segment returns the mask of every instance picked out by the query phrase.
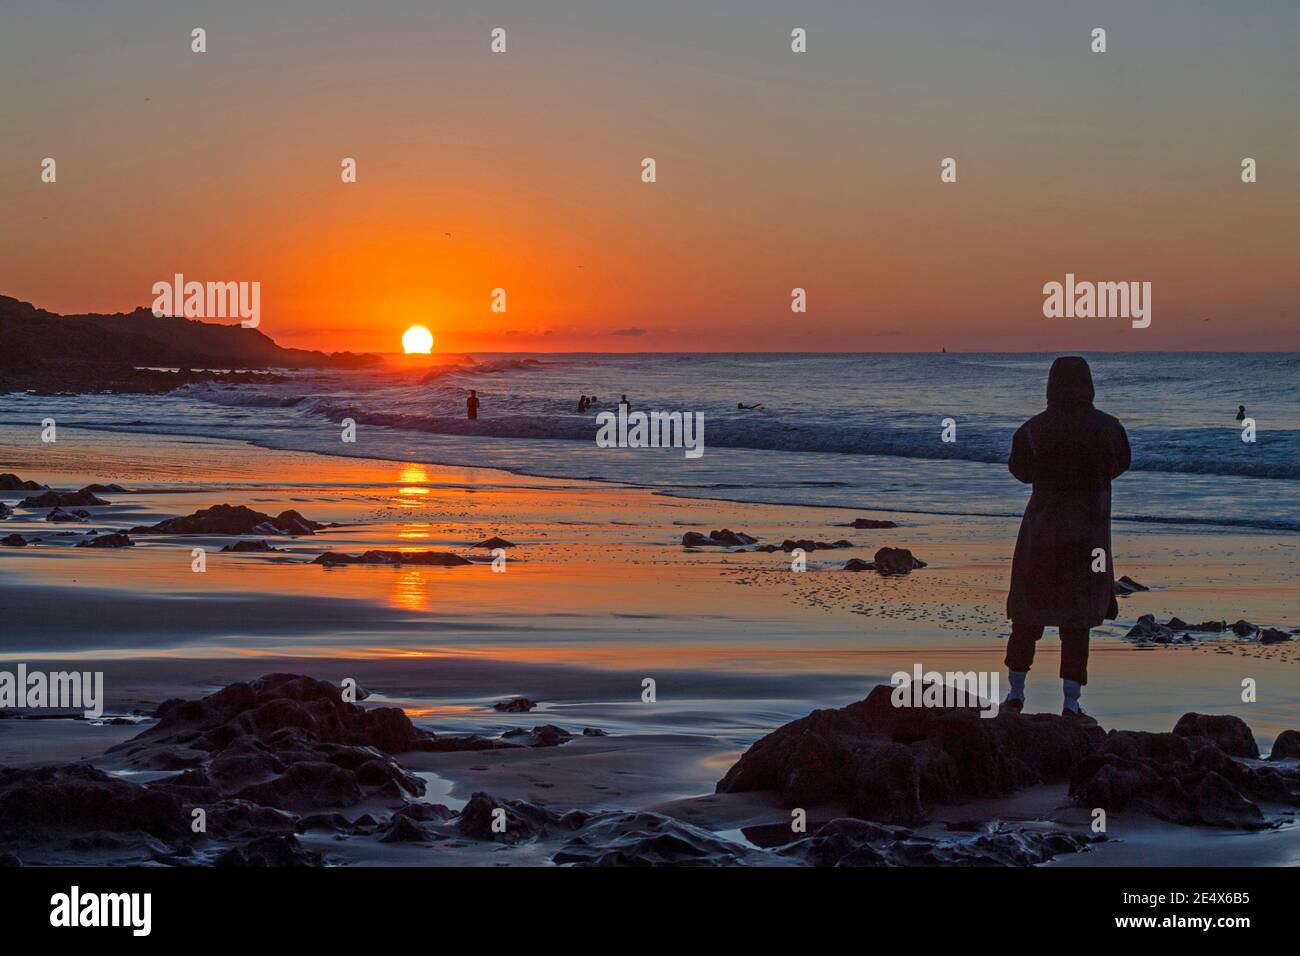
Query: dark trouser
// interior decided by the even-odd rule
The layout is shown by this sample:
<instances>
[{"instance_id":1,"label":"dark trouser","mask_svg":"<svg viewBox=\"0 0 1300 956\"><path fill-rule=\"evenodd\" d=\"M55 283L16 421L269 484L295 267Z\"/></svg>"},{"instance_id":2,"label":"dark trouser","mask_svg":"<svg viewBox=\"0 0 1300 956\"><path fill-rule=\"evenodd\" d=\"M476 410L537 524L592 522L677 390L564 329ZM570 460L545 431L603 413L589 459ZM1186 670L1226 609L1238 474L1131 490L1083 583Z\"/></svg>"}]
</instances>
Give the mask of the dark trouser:
<instances>
[{"instance_id":1,"label":"dark trouser","mask_svg":"<svg viewBox=\"0 0 1300 956\"><path fill-rule=\"evenodd\" d=\"M1059 632L1062 648L1059 675L1064 680L1074 680L1084 686L1087 682L1087 665L1089 650L1089 629L1085 627L1059 627ZM1034 659L1037 641L1043 636L1044 628L1040 625L1030 625L1013 622L1012 631L1008 644L1004 664L1012 671L1027 672L1031 667Z\"/></svg>"}]
</instances>

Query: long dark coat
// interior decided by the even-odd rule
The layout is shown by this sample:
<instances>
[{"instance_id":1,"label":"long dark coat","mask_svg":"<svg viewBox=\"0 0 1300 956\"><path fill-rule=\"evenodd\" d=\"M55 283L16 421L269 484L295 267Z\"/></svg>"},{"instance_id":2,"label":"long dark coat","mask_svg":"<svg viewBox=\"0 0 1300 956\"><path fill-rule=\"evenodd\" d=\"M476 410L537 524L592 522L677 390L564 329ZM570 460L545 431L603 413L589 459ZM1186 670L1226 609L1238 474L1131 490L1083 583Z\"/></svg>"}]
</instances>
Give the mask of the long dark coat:
<instances>
[{"instance_id":1,"label":"long dark coat","mask_svg":"<svg viewBox=\"0 0 1300 956\"><path fill-rule=\"evenodd\" d=\"M1126 432L1117 419L1093 408L1094 391L1089 367L1082 357L1060 357L1052 364L1047 387L1048 408L1021 426L1014 435L1009 470L1021 482L1033 484L1033 492L1021 523L1014 556L1007 612L1013 622L1042 626L1093 627L1117 616L1110 529L1111 481L1130 467L1130 450ZM1095 548L1105 549L1105 571L1093 571Z\"/></svg>"}]
</instances>

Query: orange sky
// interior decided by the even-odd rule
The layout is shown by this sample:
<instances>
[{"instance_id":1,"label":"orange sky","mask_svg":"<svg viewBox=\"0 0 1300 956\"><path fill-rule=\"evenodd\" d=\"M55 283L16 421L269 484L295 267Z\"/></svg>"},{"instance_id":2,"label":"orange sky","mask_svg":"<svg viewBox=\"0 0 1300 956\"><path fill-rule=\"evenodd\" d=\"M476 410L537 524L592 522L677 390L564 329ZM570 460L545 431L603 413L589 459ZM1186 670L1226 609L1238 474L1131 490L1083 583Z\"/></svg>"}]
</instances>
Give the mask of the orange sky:
<instances>
[{"instance_id":1,"label":"orange sky","mask_svg":"<svg viewBox=\"0 0 1300 956\"><path fill-rule=\"evenodd\" d=\"M512 45L504 56L487 52L487 22L462 11L440 19L414 2L365 18L317 15L293 2L261 18L202 8L212 39L208 54L190 53L186 5L143 4L137 13L24 14L11 25L12 54L0 59L9 122L0 143L0 200L8 226L0 236L0 291L57 311L117 311L150 304L152 284L182 271L188 279L262 282L262 330L285 346L394 352L407 325L428 325L440 351L978 350L1295 349L1295 223L1300 220L1300 152L1294 127L1296 10L1267 2L1249 19L1216 14L1172 22L1163 2L1138 12L1107 3L1113 50L1101 56L1086 52L1090 15L1028 5L983 16L957 4L928 16L903 3L868 12L837 2L820 11L807 55L788 52L788 15L763 2L746 15L677 7L662 13L559 3L571 16L537 17L525 3L502 6ZM1140 332L1122 321L1043 319L1041 287L1070 273L1095 280L1152 282L1154 323ZM1241 156L1259 159L1260 182L1240 183ZM939 182L939 159L958 158L958 183ZM43 156L59 160L57 184L38 181ZM807 288L809 313L790 313L790 290ZM342 157L358 159L359 182L340 182ZM643 156L656 158L659 182L639 181ZM496 287L507 290L506 314L488 308Z\"/></svg>"}]
</instances>

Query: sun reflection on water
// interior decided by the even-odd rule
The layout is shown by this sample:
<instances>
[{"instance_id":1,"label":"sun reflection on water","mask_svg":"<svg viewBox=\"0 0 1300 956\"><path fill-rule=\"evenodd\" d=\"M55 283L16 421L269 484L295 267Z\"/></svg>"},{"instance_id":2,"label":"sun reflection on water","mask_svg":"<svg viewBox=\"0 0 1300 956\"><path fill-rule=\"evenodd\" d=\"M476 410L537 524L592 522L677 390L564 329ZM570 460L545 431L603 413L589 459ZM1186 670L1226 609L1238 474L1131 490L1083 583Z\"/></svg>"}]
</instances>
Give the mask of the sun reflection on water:
<instances>
[{"instance_id":1,"label":"sun reflection on water","mask_svg":"<svg viewBox=\"0 0 1300 956\"><path fill-rule=\"evenodd\" d=\"M391 601L393 607L411 611L429 611L430 605L427 584L423 570L416 568L401 571L395 576Z\"/></svg>"}]
</instances>

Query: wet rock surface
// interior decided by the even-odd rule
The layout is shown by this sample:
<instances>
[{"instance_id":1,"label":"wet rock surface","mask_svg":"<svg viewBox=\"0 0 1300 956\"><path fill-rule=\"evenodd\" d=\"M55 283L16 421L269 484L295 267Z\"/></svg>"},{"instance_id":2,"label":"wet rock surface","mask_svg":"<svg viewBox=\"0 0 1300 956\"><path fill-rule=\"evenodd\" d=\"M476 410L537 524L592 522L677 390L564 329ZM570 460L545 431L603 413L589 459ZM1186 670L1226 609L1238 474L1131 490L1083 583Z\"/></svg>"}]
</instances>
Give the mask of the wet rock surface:
<instances>
[{"instance_id":1,"label":"wet rock surface","mask_svg":"<svg viewBox=\"0 0 1300 956\"><path fill-rule=\"evenodd\" d=\"M295 510L287 510L274 517L244 506L221 504L197 511L188 516L166 519L150 526L139 526L129 529L130 534L156 534L187 535L191 534L236 535L254 534L265 535L311 535L317 530L333 526L309 520Z\"/></svg>"},{"instance_id":2,"label":"wet rock surface","mask_svg":"<svg viewBox=\"0 0 1300 956\"><path fill-rule=\"evenodd\" d=\"M320 867L323 861L320 853L304 849L294 834L282 835L269 835L258 837L224 851L216 858L214 865L221 867Z\"/></svg>"},{"instance_id":3,"label":"wet rock surface","mask_svg":"<svg viewBox=\"0 0 1300 956\"><path fill-rule=\"evenodd\" d=\"M114 532L108 534L94 535L78 542L76 547L117 548L133 547L134 543L127 534L120 532Z\"/></svg>"},{"instance_id":4,"label":"wet rock surface","mask_svg":"<svg viewBox=\"0 0 1300 956\"><path fill-rule=\"evenodd\" d=\"M816 867L936 866L983 867L991 866L1018 867L1040 864L1060 855L1087 851L1097 839L1061 831L1041 831L1027 828L993 827L973 836L944 839L920 835L904 828L851 818L840 818L825 824L814 834L781 847L777 852Z\"/></svg>"},{"instance_id":5,"label":"wet rock surface","mask_svg":"<svg viewBox=\"0 0 1300 956\"><path fill-rule=\"evenodd\" d=\"M883 575L907 574L914 570L927 567L927 563L916 558L909 549L884 547L878 550L871 562L855 558L848 561L842 569L846 571L875 571Z\"/></svg>"},{"instance_id":6,"label":"wet rock surface","mask_svg":"<svg viewBox=\"0 0 1300 956\"><path fill-rule=\"evenodd\" d=\"M83 506L99 506L111 504L107 501L99 498L87 487L75 492L66 492L48 491L40 495L30 496L23 499L18 503L18 507L30 509Z\"/></svg>"},{"instance_id":7,"label":"wet rock surface","mask_svg":"<svg viewBox=\"0 0 1300 956\"><path fill-rule=\"evenodd\" d=\"M934 807L986 796L1008 794L1039 783L1068 780L1070 797L1076 806L1114 811L1137 809L1178 824L1250 829L1268 825L1256 800L1300 806L1300 769L1259 766L1258 751L1248 727L1236 717L1186 714L1171 733L1108 732L1051 714L1001 714L989 720L972 708L893 706L893 687L881 685L862 701L837 710L818 710L756 741L716 786L719 794L770 789L778 794L787 808L831 803L846 806L854 816L883 823L913 825L927 821Z\"/></svg>"},{"instance_id":8,"label":"wet rock surface","mask_svg":"<svg viewBox=\"0 0 1300 956\"><path fill-rule=\"evenodd\" d=\"M495 703L493 707L496 711L500 712L519 713L528 712L538 706L536 702L524 697L517 697Z\"/></svg>"},{"instance_id":9,"label":"wet rock surface","mask_svg":"<svg viewBox=\"0 0 1300 956\"><path fill-rule=\"evenodd\" d=\"M281 553L281 549L273 547L263 539L249 541L240 541L224 546L220 549L221 553Z\"/></svg>"},{"instance_id":10,"label":"wet rock surface","mask_svg":"<svg viewBox=\"0 0 1300 956\"><path fill-rule=\"evenodd\" d=\"M850 548L855 547L854 543L845 539L841 539L833 542L821 542L810 539L785 539L781 545L769 544L752 549L753 551L770 553L778 551L791 552L797 549L807 552L822 550Z\"/></svg>"},{"instance_id":11,"label":"wet rock surface","mask_svg":"<svg viewBox=\"0 0 1300 956\"><path fill-rule=\"evenodd\" d=\"M894 707L892 699L894 688L881 684L864 700L837 710L820 710L782 727L753 744L717 785L717 793L775 790L788 808L838 802L855 816L887 823L916 824L928 819L930 807L980 796L1006 794L1050 779L1063 779L1076 762L1095 749L1104 732L1049 714L981 718L974 708Z\"/></svg>"},{"instance_id":12,"label":"wet rock surface","mask_svg":"<svg viewBox=\"0 0 1300 956\"><path fill-rule=\"evenodd\" d=\"M320 854L303 848L293 835L314 828L346 833L358 832L338 810L363 804L395 811L373 831L393 843L425 838L425 828L451 816L446 807L411 802L426 791L425 780L403 768L391 755L406 752L505 747L509 744L477 738L440 737L417 729L399 708L366 708L344 701L341 689L327 682L292 674L271 674L250 682L239 682L198 700L170 699L155 710L156 723L135 737L108 749L109 760L133 771L157 771L170 774L142 785L84 763L33 768L0 768L0 841L15 848L20 862L65 862L86 856L185 865L260 866L314 866L322 863ZM206 826L198 834L190 828L196 810L201 810Z\"/></svg>"},{"instance_id":13,"label":"wet rock surface","mask_svg":"<svg viewBox=\"0 0 1300 956\"><path fill-rule=\"evenodd\" d=\"M455 825L460 834L470 838L512 844L518 844L547 834L548 829L560 825L562 817L553 811L523 800L497 799L484 792L475 792L462 810ZM570 818L575 822L579 818Z\"/></svg>"},{"instance_id":14,"label":"wet rock surface","mask_svg":"<svg viewBox=\"0 0 1300 956\"><path fill-rule=\"evenodd\" d=\"M686 532L683 536L681 543L684 547L741 547L756 544L758 539L742 532L734 532L728 529L712 530L707 537L699 532Z\"/></svg>"},{"instance_id":15,"label":"wet rock surface","mask_svg":"<svg viewBox=\"0 0 1300 956\"><path fill-rule=\"evenodd\" d=\"M31 480L24 480L12 473L0 473L0 491L39 491L48 487Z\"/></svg>"},{"instance_id":16,"label":"wet rock surface","mask_svg":"<svg viewBox=\"0 0 1300 956\"><path fill-rule=\"evenodd\" d=\"M721 837L712 832L658 813L644 811L603 813L594 816L551 858L554 863L582 866L713 866L734 864L762 857L762 853Z\"/></svg>"},{"instance_id":17,"label":"wet rock surface","mask_svg":"<svg viewBox=\"0 0 1300 956\"><path fill-rule=\"evenodd\" d=\"M398 708L367 708L345 701L339 686L294 674L272 674L193 700L170 699L157 707L155 724L108 751L108 758L131 770L166 774L143 784L84 763L32 768L0 768L0 840L11 863L148 862L179 866L318 866L331 862L330 840L367 840L412 862L446 847L513 853L508 847L534 846L520 859L576 866L1026 866L1089 849L1099 838L1049 825L975 820L942 828L931 822L936 808L1010 793L1043 782L1068 782L1070 799L1078 808L1144 812L1178 824L1248 830L1274 825L1259 804L1300 806L1300 731L1284 731L1273 745L1270 763L1261 760L1248 726L1233 716L1187 713L1170 733L1109 732L1045 713L981 717L974 707L894 707L892 686L876 687L866 699L843 708L816 711L756 741L716 786L721 794L771 789L786 806L837 805L852 815L811 825L809 834L793 834L788 823L746 828L737 839L647 809L586 811L475 792L460 812L420 800L426 783L394 758L405 753L558 745L575 736L552 724L507 733L502 739L437 736L415 727ZM202 833L190 828L196 809L207 819Z\"/></svg>"},{"instance_id":18,"label":"wet rock surface","mask_svg":"<svg viewBox=\"0 0 1300 956\"><path fill-rule=\"evenodd\" d=\"M13 848L43 842L63 842L74 837L101 831L108 833L140 833L164 840L176 838L188 830L188 818L176 796L160 791L152 791L114 777L88 764L30 768L0 768L0 842Z\"/></svg>"},{"instance_id":19,"label":"wet rock surface","mask_svg":"<svg viewBox=\"0 0 1300 956\"><path fill-rule=\"evenodd\" d=\"M897 528L899 526L896 522L888 520L867 519L859 517L845 525L856 529L868 530Z\"/></svg>"},{"instance_id":20,"label":"wet rock surface","mask_svg":"<svg viewBox=\"0 0 1300 956\"><path fill-rule=\"evenodd\" d=\"M109 753L136 769L188 771L154 785L156 789L179 791L184 798L214 801L233 799L285 811L303 811L351 806L369 798L396 800L424 793L424 781L406 771L389 755L421 748L431 736L416 729L398 708L365 709L342 700L341 691L330 683L288 674L272 674L249 683L235 683L199 701L169 702L158 709L158 723L129 741L110 748Z\"/></svg>"},{"instance_id":21,"label":"wet rock surface","mask_svg":"<svg viewBox=\"0 0 1300 956\"><path fill-rule=\"evenodd\" d=\"M329 567L347 565L416 565L450 567L466 565L472 563L460 556L450 552L425 551L421 552L404 552L384 550L369 550L360 555L334 552L326 552L318 556L312 563Z\"/></svg>"},{"instance_id":22,"label":"wet rock surface","mask_svg":"<svg viewBox=\"0 0 1300 956\"><path fill-rule=\"evenodd\" d=\"M1149 591L1150 588L1138 582L1125 574L1113 582L1113 591L1115 595L1122 597L1138 592Z\"/></svg>"},{"instance_id":23,"label":"wet rock surface","mask_svg":"<svg viewBox=\"0 0 1300 956\"><path fill-rule=\"evenodd\" d=\"M1208 738L1225 753L1231 756L1254 759L1258 759L1260 755L1258 746L1248 725L1239 718L1231 715L1205 715L1193 712L1182 715L1173 729L1173 734L1187 738L1203 737Z\"/></svg>"},{"instance_id":24,"label":"wet rock surface","mask_svg":"<svg viewBox=\"0 0 1300 956\"><path fill-rule=\"evenodd\" d=\"M501 736L515 746L540 747L550 747L557 746L572 740L575 735L555 725L548 724L533 727L530 733L520 728L514 728L505 732Z\"/></svg>"},{"instance_id":25,"label":"wet rock surface","mask_svg":"<svg viewBox=\"0 0 1300 956\"><path fill-rule=\"evenodd\" d=\"M1285 730L1279 734L1274 743L1269 756L1270 761L1289 759L1293 758L1300 759L1300 731L1292 730Z\"/></svg>"},{"instance_id":26,"label":"wet rock surface","mask_svg":"<svg viewBox=\"0 0 1300 956\"><path fill-rule=\"evenodd\" d=\"M1273 644L1291 640L1291 634L1278 628L1261 627L1244 620L1239 620L1230 625L1224 620L1189 623L1174 615L1165 623L1158 622L1152 614L1143 614L1125 635L1126 639L1152 644L1184 644L1194 642L1202 635L1223 635L1230 632L1238 638L1247 639L1257 637L1261 644Z\"/></svg>"}]
</instances>

